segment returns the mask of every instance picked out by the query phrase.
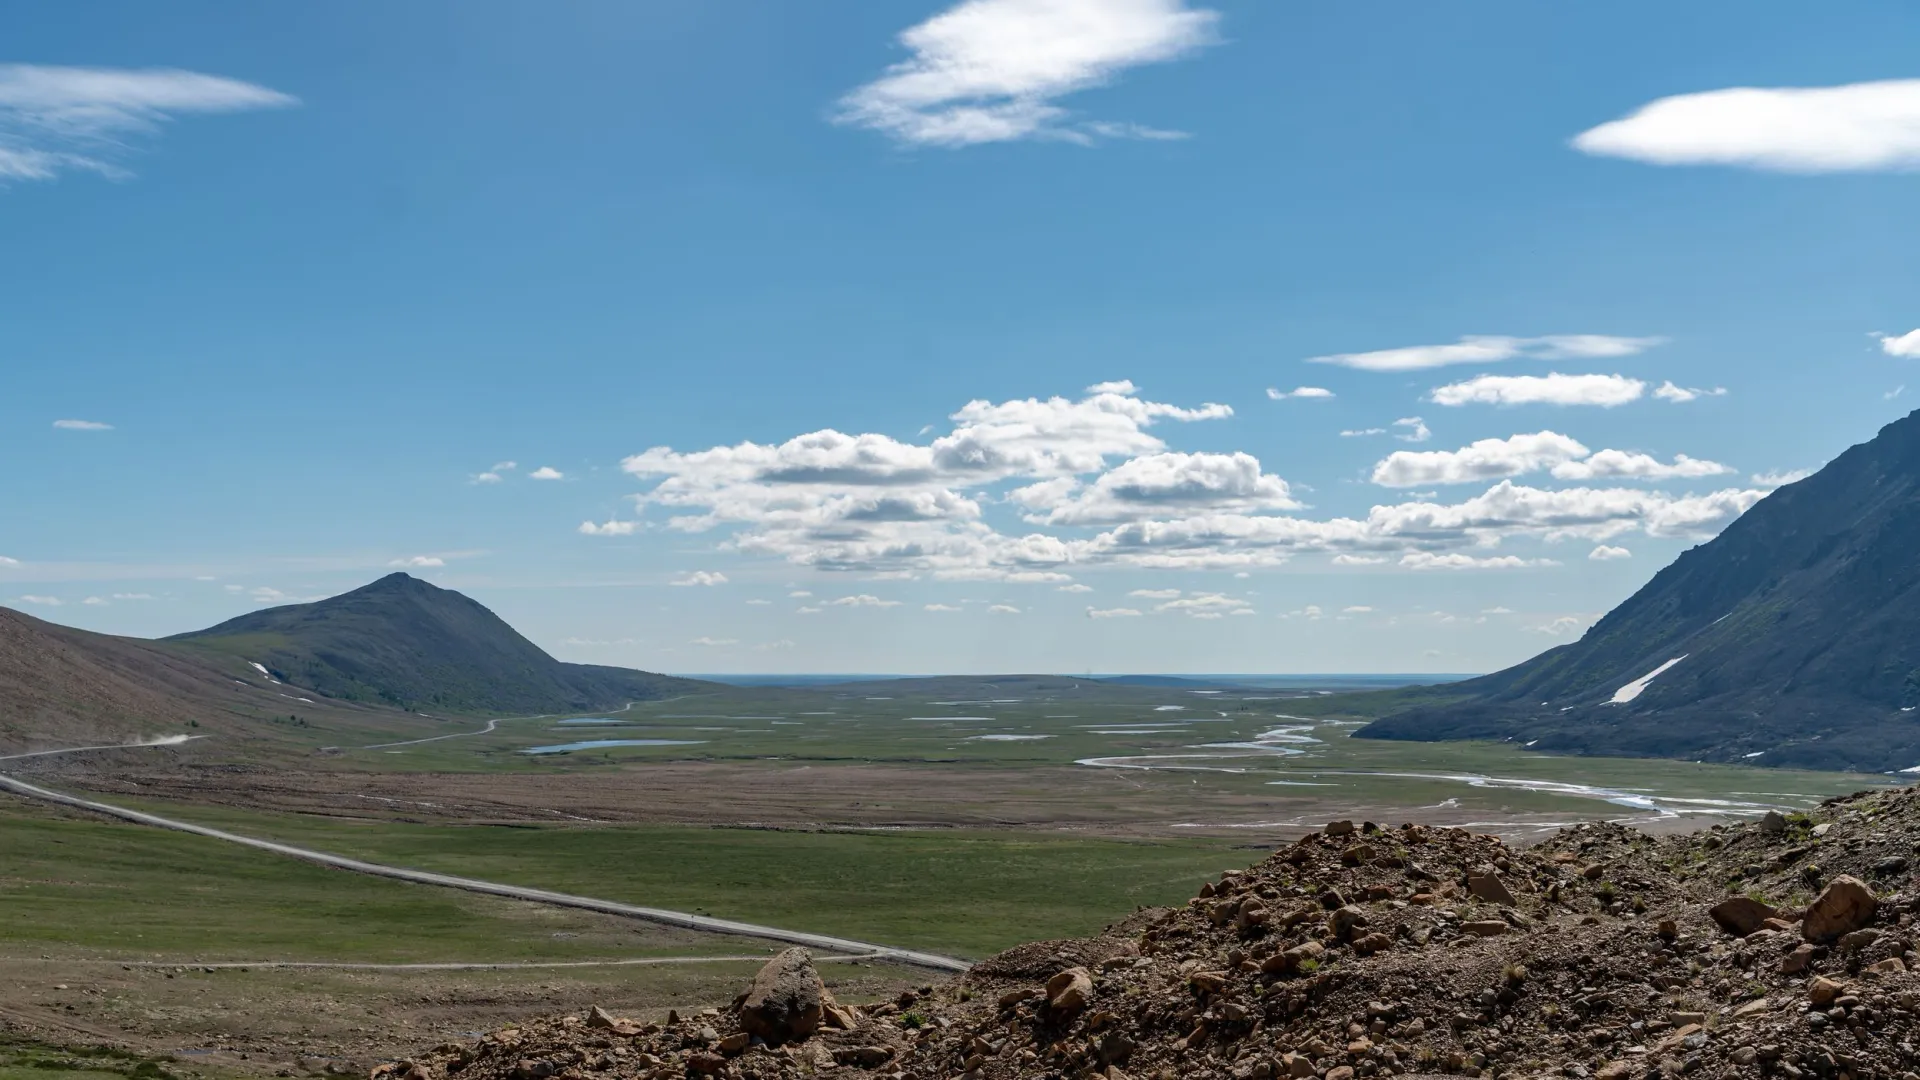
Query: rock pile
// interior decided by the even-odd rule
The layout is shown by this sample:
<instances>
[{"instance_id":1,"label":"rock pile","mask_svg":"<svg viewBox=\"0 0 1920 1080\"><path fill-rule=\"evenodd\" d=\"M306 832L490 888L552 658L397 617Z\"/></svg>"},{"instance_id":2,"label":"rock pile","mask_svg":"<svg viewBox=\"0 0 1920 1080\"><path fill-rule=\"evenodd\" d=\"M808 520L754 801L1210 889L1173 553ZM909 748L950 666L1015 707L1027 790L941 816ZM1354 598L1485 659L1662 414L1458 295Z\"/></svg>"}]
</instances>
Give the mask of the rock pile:
<instances>
[{"instance_id":1,"label":"rock pile","mask_svg":"<svg viewBox=\"0 0 1920 1080\"><path fill-rule=\"evenodd\" d=\"M1904 788L1832 800L1815 811L1659 840L1618 825L1576 825L1525 851L1458 829L1335 822L1248 869L1205 883L1186 907L1143 911L1092 939L1027 944L979 964L964 977L857 1009L832 1001L802 949L778 956L732 1006L646 1024L595 1014L537 1021L386 1067L413 1080L875 1077L922 1080L1102 1077L1112 1080L1255 1080L1443 1075L1654 1080L1665 1077L1920 1078L1920 958L1914 954L1920 894L1908 863L1920 848L1920 797Z\"/></svg>"}]
</instances>

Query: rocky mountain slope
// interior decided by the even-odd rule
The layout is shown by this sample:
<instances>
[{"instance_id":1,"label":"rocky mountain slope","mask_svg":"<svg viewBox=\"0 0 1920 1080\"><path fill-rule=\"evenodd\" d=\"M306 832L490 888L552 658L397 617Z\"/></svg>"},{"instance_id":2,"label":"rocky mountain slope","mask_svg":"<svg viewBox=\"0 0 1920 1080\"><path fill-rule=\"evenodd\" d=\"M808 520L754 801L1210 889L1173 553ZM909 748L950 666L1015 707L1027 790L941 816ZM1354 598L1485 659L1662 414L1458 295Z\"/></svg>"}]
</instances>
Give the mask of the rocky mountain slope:
<instances>
[{"instance_id":1,"label":"rocky mountain slope","mask_svg":"<svg viewBox=\"0 0 1920 1080\"><path fill-rule=\"evenodd\" d=\"M1446 700L1388 716L1360 732L1361 737L1400 739L1512 739L1547 751L1657 756L1831 769L1894 770L1920 765L1920 558L1920 412L1884 427L1875 439L1847 450L1818 473L1770 494L1713 540L1686 552L1575 642L1498 673L1443 688ZM1628 688L1658 670L1636 693Z\"/></svg>"},{"instance_id":2,"label":"rocky mountain slope","mask_svg":"<svg viewBox=\"0 0 1920 1080\"><path fill-rule=\"evenodd\" d=\"M629 669L565 663L555 660L482 605L457 592L442 589L404 573L395 573L354 591L316 602L258 610L207 629L165 639L201 652L225 654L263 665L282 681L336 699L430 712L499 713L569 712L617 707L629 701L654 699L698 688L706 684Z\"/></svg>"},{"instance_id":3,"label":"rocky mountain slope","mask_svg":"<svg viewBox=\"0 0 1920 1080\"><path fill-rule=\"evenodd\" d=\"M1920 1071L1920 973L1915 973L1920 891L1911 864L1920 845L1920 795L1901 789L1835 799L1813 812L1660 840L1617 825L1577 825L1526 851L1458 829L1335 823L1246 870L1205 883L1185 908L1140 911L1095 939L1031 943L981 963L965 976L858 1009L832 1000L797 950L778 958L733 1003L631 1021L596 1012L532 1021L375 1069L398 1080L477 1080L862 1077L988 1080L1073 1077L1235 1080L1443 1075L1495 1077L1912 1077Z\"/></svg>"}]
</instances>

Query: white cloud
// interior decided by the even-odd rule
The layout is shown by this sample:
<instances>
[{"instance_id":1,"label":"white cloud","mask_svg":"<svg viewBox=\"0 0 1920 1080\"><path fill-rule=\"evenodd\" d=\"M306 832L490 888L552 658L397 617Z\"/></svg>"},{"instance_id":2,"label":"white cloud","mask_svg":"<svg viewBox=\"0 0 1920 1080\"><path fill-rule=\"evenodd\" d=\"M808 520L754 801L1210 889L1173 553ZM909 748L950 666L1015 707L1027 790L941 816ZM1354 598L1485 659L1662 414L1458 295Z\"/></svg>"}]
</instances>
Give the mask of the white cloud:
<instances>
[{"instance_id":1,"label":"white cloud","mask_svg":"<svg viewBox=\"0 0 1920 1080\"><path fill-rule=\"evenodd\" d=\"M511 460L506 460L495 463L492 467L492 471L499 472L511 471L518 468L518 462Z\"/></svg>"},{"instance_id":2,"label":"white cloud","mask_svg":"<svg viewBox=\"0 0 1920 1080\"><path fill-rule=\"evenodd\" d=\"M1591 561L1609 561L1627 559L1631 557L1631 551L1625 547L1606 545L1599 545L1592 549L1588 556Z\"/></svg>"},{"instance_id":3,"label":"white cloud","mask_svg":"<svg viewBox=\"0 0 1920 1080\"><path fill-rule=\"evenodd\" d=\"M1528 626L1524 628L1529 632L1556 637L1579 633L1588 625L1589 619L1578 616L1560 616L1543 624Z\"/></svg>"},{"instance_id":4,"label":"white cloud","mask_svg":"<svg viewBox=\"0 0 1920 1080\"><path fill-rule=\"evenodd\" d=\"M1403 567L1419 570L1439 569L1448 570L1471 569L1510 569L1557 566L1561 564L1551 559L1527 559L1510 555L1480 557L1458 552L1440 553L1418 551L1405 553L1398 562Z\"/></svg>"},{"instance_id":5,"label":"white cloud","mask_svg":"<svg viewBox=\"0 0 1920 1080\"><path fill-rule=\"evenodd\" d=\"M1661 462L1648 454L1607 449L1593 454L1583 460L1563 462L1553 467L1552 474L1556 479L1575 481L1614 478L1657 480L1704 477L1728 474L1735 471L1728 466L1712 461L1692 458L1678 453L1671 464Z\"/></svg>"},{"instance_id":6,"label":"white cloud","mask_svg":"<svg viewBox=\"0 0 1920 1080\"><path fill-rule=\"evenodd\" d=\"M1875 335L1879 341L1883 352L1888 355L1903 358L1920 358L1920 328L1897 336L1883 335Z\"/></svg>"},{"instance_id":7,"label":"white cloud","mask_svg":"<svg viewBox=\"0 0 1920 1080\"><path fill-rule=\"evenodd\" d=\"M630 536L638 530L640 523L635 521L610 520L604 523L582 522L578 527L578 532L584 535L599 536Z\"/></svg>"},{"instance_id":8,"label":"white cloud","mask_svg":"<svg viewBox=\"0 0 1920 1080\"><path fill-rule=\"evenodd\" d=\"M564 474L559 470L546 466L542 466L527 474L530 479L544 481L559 480L564 479Z\"/></svg>"},{"instance_id":9,"label":"white cloud","mask_svg":"<svg viewBox=\"0 0 1920 1080\"><path fill-rule=\"evenodd\" d=\"M1500 362L1516 359L1546 360L1611 358L1634 355L1663 342L1663 338L1580 334L1525 337L1486 335L1464 337L1455 343L1440 345L1418 345L1365 352L1311 357L1308 361L1378 372L1401 372L1455 365Z\"/></svg>"},{"instance_id":10,"label":"white cloud","mask_svg":"<svg viewBox=\"0 0 1920 1080\"><path fill-rule=\"evenodd\" d=\"M950 613L963 611L962 607L938 603L930 603L923 605L923 610L930 612Z\"/></svg>"},{"instance_id":11,"label":"white cloud","mask_svg":"<svg viewBox=\"0 0 1920 1080\"><path fill-rule=\"evenodd\" d=\"M481 484L492 484L502 482L503 478L499 473L492 471L486 471L474 475L473 482Z\"/></svg>"},{"instance_id":12,"label":"white cloud","mask_svg":"<svg viewBox=\"0 0 1920 1080\"><path fill-rule=\"evenodd\" d=\"M886 600L870 594L859 594L841 597L827 602L828 606L862 607L888 607L899 606L900 601Z\"/></svg>"},{"instance_id":13,"label":"white cloud","mask_svg":"<svg viewBox=\"0 0 1920 1080\"><path fill-rule=\"evenodd\" d=\"M1720 165L1793 173L1823 173L1857 171L1909 171L1920 167L1920 80L1907 79L1807 88L1731 88L1659 98L1625 117L1595 127L1573 138L1574 147L1589 154L1624 158L1660 165Z\"/></svg>"},{"instance_id":14,"label":"white cloud","mask_svg":"<svg viewBox=\"0 0 1920 1080\"><path fill-rule=\"evenodd\" d=\"M796 608L796 613L801 614L818 614L824 609L818 606L803 605L803 606Z\"/></svg>"},{"instance_id":15,"label":"white cloud","mask_svg":"<svg viewBox=\"0 0 1920 1080\"><path fill-rule=\"evenodd\" d=\"M1461 382L1435 388L1430 396L1435 403L1446 406L1461 406L1469 404L1490 404L1508 406L1535 404L1614 407L1639 399L1645 391L1645 382L1624 376L1596 374L1570 375L1552 373L1545 376L1507 376L1483 375Z\"/></svg>"},{"instance_id":16,"label":"white cloud","mask_svg":"<svg viewBox=\"0 0 1920 1080\"><path fill-rule=\"evenodd\" d=\"M1901 396L1907 387L1903 384L1882 394L1883 400L1893 400Z\"/></svg>"},{"instance_id":17,"label":"white cloud","mask_svg":"<svg viewBox=\"0 0 1920 1080\"><path fill-rule=\"evenodd\" d=\"M127 174L115 162L139 136L158 134L164 123L180 115L226 113L292 106L298 101L289 95L237 80L179 70L90 68L0 64L0 184L12 180L51 180L68 171L88 171L116 178Z\"/></svg>"},{"instance_id":18,"label":"white cloud","mask_svg":"<svg viewBox=\"0 0 1920 1080\"><path fill-rule=\"evenodd\" d=\"M1749 479L1755 486L1771 490L1797 482L1814 474L1815 469L1802 468L1793 470L1765 472L1753 474Z\"/></svg>"},{"instance_id":19,"label":"white cloud","mask_svg":"<svg viewBox=\"0 0 1920 1080\"><path fill-rule=\"evenodd\" d=\"M1067 593L1089 593L1095 590L1085 584L1075 583L1070 584L1058 586L1055 591Z\"/></svg>"},{"instance_id":20,"label":"white cloud","mask_svg":"<svg viewBox=\"0 0 1920 1080\"><path fill-rule=\"evenodd\" d=\"M1352 605L1342 609L1345 614L1353 614L1370 613L1374 610L1371 606L1363 605Z\"/></svg>"},{"instance_id":21,"label":"white cloud","mask_svg":"<svg viewBox=\"0 0 1920 1080\"><path fill-rule=\"evenodd\" d=\"M1412 443L1419 443L1427 441L1431 438L1432 433L1420 416L1399 419L1393 422L1393 426L1408 429L1394 437L1400 440Z\"/></svg>"},{"instance_id":22,"label":"white cloud","mask_svg":"<svg viewBox=\"0 0 1920 1080\"><path fill-rule=\"evenodd\" d=\"M706 636L702 636L689 641L693 644L708 647L719 647L735 645L739 643L738 639L728 638L717 638Z\"/></svg>"},{"instance_id":23,"label":"white cloud","mask_svg":"<svg viewBox=\"0 0 1920 1080\"><path fill-rule=\"evenodd\" d=\"M443 557L420 555L390 560L387 566L397 568L437 568L446 566Z\"/></svg>"},{"instance_id":24,"label":"white cloud","mask_svg":"<svg viewBox=\"0 0 1920 1080\"><path fill-rule=\"evenodd\" d=\"M1654 397L1674 403L1687 403L1702 397L1710 397L1725 396L1729 391L1724 387L1716 387L1709 389L1681 387L1670 381L1666 381L1652 392Z\"/></svg>"},{"instance_id":25,"label":"white cloud","mask_svg":"<svg viewBox=\"0 0 1920 1080\"><path fill-rule=\"evenodd\" d=\"M18 597L21 602L42 606L55 607L64 605L64 601L57 597L29 594Z\"/></svg>"},{"instance_id":26,"label":"white cloud","mask_svg":"<svg viewBox=\"0 0 1920 1080\"><path fill-rule=\"evenodd\" d=\"M82 602L83 605L92 606L107 606L110 602L103 597L95 596L88 596Z\"/></svg>"},{"instance_id":27,"label":"white cloud","mask_svg":"<svg viewBox=\"0 0 1920 1080\"><path fill-rule=\"evenodd\" d=\"M1141 617L1143 613L1137 609L1121 607L1105 609L1098 609L1090 606L1086 610L1087 617L1091 619L1103 619Z\"/></svg>"},{"instance_id":28,"label":"white cloud","mask_svg":"<svg viewBox=\"0 0 1920 1080\"><path fill-rule=\"evenodd\" d=\"M1180 134L1129 124L1073 122L1057 99L1110 82L1128 68L1181 58L1215 41L1216 12L1189 9L1182 0L967 0L898 35L911 57L889 67L882 76L842 97L834 121L876 130L906 144L951 147L1024 139L1058 139L1081 143L1116 137L1168 138Z\"/></svg>"},{"instance_id":29,"label":"white cloud","mask_svg":"<svg viewBox=\"0 0 1920 1080\"><path fill-rule=\"evenodd\" d=\"M100 431L113 430L113 424L96 421L77 419L58 419L52 422L52 426L57 429L83 431ZM0 179L4 179L4 172L0 170Z\"/></svg>"},{"instance_id":30,"label":"white cloud","mask_svg":"<svg viewBox=\"0 0 1920 1080\"><path fill-rule=\"evenodd\" d=\"M1323 388L1310 386L1302 386L1290 391L1282 391L1275 388L1268 388L1265 393L1270 400L1302 399L1329 399L1337 396L1331 391Z\"/></svg>"},{"instance_id":31,"label":"white cloud","mask_svg":"<svg viewBox=\"0 0 1920 1080\"><path fill-rule=\"evenodd\" d=\"M788 650L796 647L795 642L789 639L780 639L754 646L755 650L766 651Z\"/></svg>"},{"instance_id":32,"label":"white cloud","mask_svg":"<svg viewBox=\"0 0 1920 1080\"><path fill-rule=\"evenodd\" d=\"M799 599L812 597L814 594L808 590L793 590L788 595L789 597Z\"/></svg>"},{"instance_id":33,"label":"white cloud","mask_svg":"<svg viewBox=\"0 0 1920 1080\"><path fill-rule=\"evenodd\" d=\"M1189 596L1167 601L1156 606L1155 610L1159 612L1183 613L1191 616L1205 618L1217 618L1227 613L1251 608L1248 601L1218 593L1198 593Z\"/></svg>"},{"instance_id":34,"label":"white cloud","mask_svg":"<svg viewBox=\"0 0 1920 1080\"><path fill-rule=\"evenodd\" d=\"M1408 487L1429 484L1453 484L1518 476L1586 456L1590 450L1572 438L1549 430L1530 434L1518 434L1505 439L1482 439L1456 451L1396 451L1375 465L1371 478L1373 483L1391 487Z\"/></svg>"},{"instance_id":35,"label":"white cloud","mask_svg":"<svg viewBox=\"0 0 1920 1080\"><path fill-rule=\"evenodd\" d=\"M0 567L16 567L22 564L16 559L4 556L0 556Z\"/></svg>"},{"instance_id":36,"label":"white cloud","mask_svg":"<svg viewBox=\"0 0 1920 1080\"><path fill-rule=\"evenodd\" d=\"M668 583L672 586L680 587L715 586L727 583L728 579L723 573L699 570L681 574Z\"/></svg>"},{"instance_id":37,"label":"white cloud","mask_svg":"<svg viewBox=\"0 0 1920 1080\"><path fill-rule=\"evenodd\" d=\"M1177 598L1183 593L1181 589L1134 589L1127 594L1132 597L1155 600L1169 600Z\"/></svg>"},{"instance_id":38,"label":"white cloud","mask_svg":"<svg viewBox=\"0 0 1920 1080\"><path fill-rule=\"evenodd\" d=\"M1072 483L1065 487L1029 486L1013 493L1015 500L1048 512L1028 515L1028 521L1054 525L1110 524L1200 510L1245 511L1298 509L1285 480L1262 472L1258 459L1244 452L1231 454L1166 452L1131 459L1105 473L1083 489Z\"/></svg>"},{"instance_id":39,"label":"white cloud","mask_svg":"<svg viewBox=\"0 0 1920 1080\"><path fill-rule=\"evenodd\" d=\"M1499 605L1491 608L1482 609L1480 615L1510 615L1516 613L1512 610Z\"/></svg>"},{"instance_id":40,"label":"white cloud","mask_svg":"<svg viewBox=\"0 0 1920 1080\"><path fill-rule=\"evenodd\" d=\"M770 606L773 601L761 598L754 598L744 601L748 606Z\"/></svg>"},{"instance_id":41,"label":"white cloud","mask_svg":"<svg viewBox=\"0 0 1920 1080\"><path fill-rule=\"evenodd\" d=\"M1390 561L1384 556L1374 556L1343 553L1334 556L1332 560L1333 565L1344 566L1378 565Z\"/></svg>"},{"instance_id":42,"label":"white cloud","mask_svg":"<svg viewBox=\"0 0 1920 1080\"><path fill-rule=\"evenodd\" d=\"M1021 614L1023 610L1016 606L1005 604L993 604L988 607L988 611L993 613L1014 614Z\"/></svg>"},{"instance_id":43,"label":"white cloud","mask_svg":"<svg viewBox=\"0 0 1920 1080\"><path fill-rule=\"evenodd\" d=\"M150 601L155 599L151 594L143 593L115 593L111 595L111 599L115 601Z\"/></svg>"},{"instance_id":44,"label":"white cloud","mask_svg":"<svg viewBox=\"0 0 1920 1080\"><path fill-rule=\"evenodd\" d=\"M1339 432L1340 437L1347 438L1372 436L1386 433L1386 428L1369 428L1365 429L1347 429Z\"/></svg>"}]
</instances>

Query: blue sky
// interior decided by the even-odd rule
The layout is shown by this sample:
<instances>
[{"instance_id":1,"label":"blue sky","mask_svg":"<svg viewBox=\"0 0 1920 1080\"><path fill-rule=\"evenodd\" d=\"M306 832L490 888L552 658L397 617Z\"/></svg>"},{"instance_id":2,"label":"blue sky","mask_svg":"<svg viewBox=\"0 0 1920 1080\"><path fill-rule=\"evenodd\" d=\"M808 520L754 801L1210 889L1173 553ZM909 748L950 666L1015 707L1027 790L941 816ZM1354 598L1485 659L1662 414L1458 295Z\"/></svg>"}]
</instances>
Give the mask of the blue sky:
<instances>
[{"instance_id":1,"label":"blue sky","mask_svg":"<svg viewBox=\"0 0 1920 1080\"><path fill-rule=\"evenodd\" d=\"M60 622L141 636L188 630L260 605L339 592L399 566L478 597L559 656L677 671L1480 671L1565 641L1779 482L1870 436L1920 394L1920 304L1911 236L1920 152L1920 12L1906 4L1479 5L1020 0L822 6L729 2L291 6L97 3L6 8L0 96L0 548L0 602Z\"/></svg>"}]
</instances>

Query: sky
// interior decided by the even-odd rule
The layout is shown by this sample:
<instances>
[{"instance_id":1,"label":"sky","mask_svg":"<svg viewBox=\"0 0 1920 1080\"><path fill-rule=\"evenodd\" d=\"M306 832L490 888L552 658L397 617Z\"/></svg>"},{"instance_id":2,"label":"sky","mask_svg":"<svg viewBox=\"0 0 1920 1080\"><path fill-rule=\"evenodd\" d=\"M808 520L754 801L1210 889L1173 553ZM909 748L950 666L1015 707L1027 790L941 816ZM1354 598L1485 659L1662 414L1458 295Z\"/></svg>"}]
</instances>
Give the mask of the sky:
<instances>
[{"instance_id":1,"label":"sky","mask_svg":"<svg viewBox=\"0 0 1920 1080\"><path fill-rule=\"evenodd\" d=\"M1563 643L1768 493L1905 414L1920 393L1920 265L1906 223L1920 215L1920 10L1907 3L1315 4L1199 0L981 0L811 5L744 0L306 5L85 2L0 8L0 603L60 623L140 637L184 632L258 607L333 595L399 569L476 597L561 659L682 672L1481 672Z\"/></svg>"}]
</instances>

